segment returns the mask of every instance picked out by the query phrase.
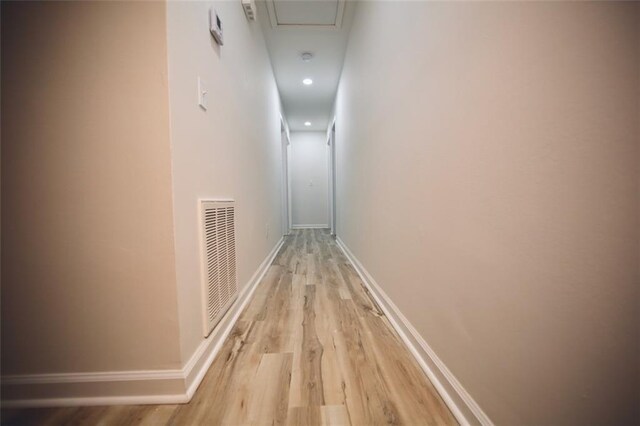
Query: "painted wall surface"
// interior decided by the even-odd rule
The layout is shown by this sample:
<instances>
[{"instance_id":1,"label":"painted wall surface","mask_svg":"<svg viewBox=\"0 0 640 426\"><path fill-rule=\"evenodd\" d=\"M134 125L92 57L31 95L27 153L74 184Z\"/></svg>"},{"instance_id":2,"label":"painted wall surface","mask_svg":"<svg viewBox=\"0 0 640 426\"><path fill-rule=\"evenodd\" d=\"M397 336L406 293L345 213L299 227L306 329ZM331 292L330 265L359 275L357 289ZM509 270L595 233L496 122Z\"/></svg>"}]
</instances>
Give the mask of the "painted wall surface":
<instances>
[{"instance_id":1,"label":"painted wall surface","mask_svg":"<svg viewBox=\"0 0 640 426\"><path fill-rule=\"evenodd\" d=\"M303 226L307 225L328 227L329 222L328 191L328 149L326 132L291 132L291 156L290 160L291 172L291 190L292 216L293 226Z\"/></svg>"},{"instance_id":2,"label":"painted wall surface","mask_svg":"<svg viewBox=\"0 0 640 426\"><path fill-rule=\"evenodd\" d=\"M187 362L203 339L199 228L199 199L236 199L236 227L238 282L242 291L258 267L282 236L281 203L282 177L280 127L280 101L259 23L247 21L241 6L235 2L189 2L171 1L167 5L171 141L173 174L176 266L180 319L180 335L183 363ZM214 6L224 25L224 46L218 46L209 33L209 10ZM205 81L210 99L206 112L197 105L198 75Z\"/></svg>"},{"instance_id":3,"label":"painted wall surface","mask_svg":"<svg viewBox=\"0 0 640 426\"><path fill-rule=\"evenodd\" d=\"M337 100L338 198L339 235L415 327L496 424L633 424L639 422L639 186L640 12L638 4L608 3L491 3L361 2L356 13Z\"/></svg>"},{"instance_id":4,"label":"painted wall surface","mask_svg":"<svg viewBox=\"0 0 640 426\"><path fill-rule=\"evenodd\" d=\"M165 4L152 2L19 2L2 4L2 374L62 373L180 368L172 222Z\"/></svg>"}]
</instances>

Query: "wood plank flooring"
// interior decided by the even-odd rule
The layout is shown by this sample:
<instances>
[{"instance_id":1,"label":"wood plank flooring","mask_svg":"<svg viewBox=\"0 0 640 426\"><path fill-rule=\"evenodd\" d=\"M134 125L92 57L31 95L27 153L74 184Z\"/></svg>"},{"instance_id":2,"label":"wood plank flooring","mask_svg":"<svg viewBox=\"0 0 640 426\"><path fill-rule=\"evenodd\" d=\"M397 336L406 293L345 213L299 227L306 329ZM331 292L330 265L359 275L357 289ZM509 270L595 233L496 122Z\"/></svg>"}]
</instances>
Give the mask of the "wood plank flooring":
<instances>
[{"instance_id":1,"label":"wood plank flooring","mask_svg":"<svg viewBox=\"0 0 640 426\"><path fill-rule=\"evenodd\" d=\"M2 410L2 424L13 425L163 425L212 425L216 424L235 425L375 425L382 424L443 425L457 424L452 415L370 296L352 266L344 256L327 230L295 230L289 236L211 367L190 403L184 405L91 407Z\"/></svg>"}]
</instances>

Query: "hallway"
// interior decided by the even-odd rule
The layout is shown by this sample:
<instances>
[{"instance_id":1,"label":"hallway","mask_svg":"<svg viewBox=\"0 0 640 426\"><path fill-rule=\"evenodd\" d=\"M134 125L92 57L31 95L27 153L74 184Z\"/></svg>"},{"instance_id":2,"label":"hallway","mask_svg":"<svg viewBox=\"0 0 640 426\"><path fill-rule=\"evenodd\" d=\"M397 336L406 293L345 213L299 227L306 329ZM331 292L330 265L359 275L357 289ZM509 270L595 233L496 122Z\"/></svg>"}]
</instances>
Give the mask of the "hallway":
<instances>
[{"instance_id":1,"label":"hallway","mask_svg":"<svg viewBox=\"0 0 640 426\"><path fill-rule=\"evenodd\" d=\"M13 425L406 424L508 426L640 425L640 2L482 2L382 0L22 1L0 1L1 125L0 423Z\"/></svg>"},{"instance_id":2,"label":"hallway","mask_svg":"<svg viewBox=\"0 0 640 426\"><path fill-rule=\"evenodd\" d=\"M3 413L3 424L185 424L289 424L293 425L434 424L457 424L450 412L368 293L353 267L344 256L328 230L306 229L292 231L218 355L190 403L176 406L125 406L16 410Z\"/></svg>"}]
</instances>

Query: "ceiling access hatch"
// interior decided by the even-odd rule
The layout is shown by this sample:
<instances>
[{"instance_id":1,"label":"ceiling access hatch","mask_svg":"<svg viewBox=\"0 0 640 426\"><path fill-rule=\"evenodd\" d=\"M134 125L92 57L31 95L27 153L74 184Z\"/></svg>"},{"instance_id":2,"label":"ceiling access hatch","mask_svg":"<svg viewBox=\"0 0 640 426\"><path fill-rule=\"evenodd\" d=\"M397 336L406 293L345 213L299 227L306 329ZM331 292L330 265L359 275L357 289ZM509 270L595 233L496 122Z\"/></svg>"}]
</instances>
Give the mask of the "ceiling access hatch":
<instances>
[{"instance_id":1,"label":"ceiling access hatch","mask_svg":"<svg viewBox=\"0 0 640 426\"><path fill-rule=\"evenodd\" d=\"M296 27L311 27L333 29L338 29L342 26L345 4L345 0L266 0L267 10L269 15L269 19L273 28Z\"/></svg>"}]
</instances>

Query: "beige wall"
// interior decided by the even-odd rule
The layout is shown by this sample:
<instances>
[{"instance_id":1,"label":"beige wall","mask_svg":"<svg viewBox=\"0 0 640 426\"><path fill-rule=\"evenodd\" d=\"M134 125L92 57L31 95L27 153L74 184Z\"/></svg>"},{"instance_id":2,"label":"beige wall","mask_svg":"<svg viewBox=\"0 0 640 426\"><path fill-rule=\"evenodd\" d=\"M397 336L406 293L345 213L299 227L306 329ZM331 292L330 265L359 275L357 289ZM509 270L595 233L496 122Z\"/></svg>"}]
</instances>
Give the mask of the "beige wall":
<instances>
[{"instance_id":1,"label":"beige wall","mask_svg":"<svg viewBox=\"0 0 640 426\"><path fill-rule=\"evenodd\" d=\"M167 4L172 163L173 169L176 262L179 300L181 348L183 363L189 359L203 339L201 302L200 251L198 221L198 199L235 199L237 203L236 214L238 280L240 288L244 288L258 267L282 236L281 203L281 181L280 102L259 23L247 21L240 4L235 2L175 2ZM214 5L223 23L225 46L219 47L208 33L208 11ZM197 79L200 75L207 83L210 96L208 111L204 111L197 104Z\"/></svg>"},{"instance_id":2,"label":"beige wall","mask_svg":"<svg viewBox=\"0 0 640 426\"><path fill-rule=\"evenodd\" d=\"M638 421L639 333L639 172L640 26L638 5L617 3L442 3L360 2L355 18L337 101L338 195L339 235L494 422L498 424L630 424Z\"/></svg>"},{"instance_id":3,"label":"beige wall","mask_svg":"<svg viewBox=\"0 0 640 426\"><path fill-rule=\"evenodd\" d=\"M2 221L2 342L3 374L19 374L168 369L182 367L202 341L201 291L197 205L198 198L234 198L237 202L238 283L243 287L282 235L281 203L280 103L259 25L247 21L239 4L228 2L112 2L70 3L2 4L2 111L2 202L5 206ZM225 26L225 47L219 48L208 33L208 9L214 4ZM210 99L206 113L197 106L197 75L207 81Z\"/></svg>"},{"instance_id":4,"label":"beige wall","mask_svg":"<svg viewBox=\"0 0 640 426\"><path fill-rule=\"evenodd\" d=\"M327 136L325 132L291 132L291 154L290 158L291 178L291 197L293 226L329 226L328 189L328 153Z\"/></svg>"},{"instance_id":5,"label":"beige wall","mask_svg":"<svg viewBox=\"0 0 640 426\"><path fill-rule=\"evenodd\" d=\"M21 374L180 368L172 222L169 120L166 63L166 16L164 3L136 2L101 2L31 3L2 4L2 374Z\"/></svg>"}]
</instances>

